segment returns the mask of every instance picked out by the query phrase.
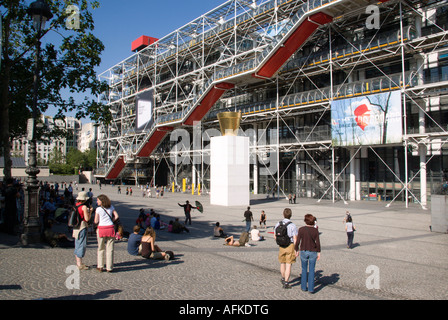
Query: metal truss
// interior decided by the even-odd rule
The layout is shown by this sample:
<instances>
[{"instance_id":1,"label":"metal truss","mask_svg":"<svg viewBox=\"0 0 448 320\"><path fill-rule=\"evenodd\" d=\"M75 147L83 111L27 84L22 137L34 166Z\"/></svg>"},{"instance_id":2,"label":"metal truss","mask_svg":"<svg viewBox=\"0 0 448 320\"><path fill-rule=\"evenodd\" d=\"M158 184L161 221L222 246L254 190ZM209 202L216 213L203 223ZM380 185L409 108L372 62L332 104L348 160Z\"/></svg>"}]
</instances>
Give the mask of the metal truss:
<instances>
[{"instance_id":1,"label":"metal truss","mask_svg":"<svg viewBox=\"0 0 448 320\"><path fill-rule=\"evenodd\" d=\"M403 144L405 159L405 179L401 179L376 150L377 146L366 146L394 176L401 188L388 205L405 192L406 207L410 198L426 208L426 195L418 195L408 186L420 175L420 184L426 176L426 166L437 155L441 154L447 141L447 123L433 117L432 113L447 97L448 79L438 79L429 83L423 78L429 63L436 63L433 57L447 54L448 37L445 23L440 25L433 19L438 12L446 8L447 1L388 1L381 5L381 27L376 30L366 30L365 23L367 1L229 1L163 38L100 75L109 82L110 89L102 97L114 114L114 122L108 126L101 126L98 141L99 175L106 178L121 157L125 165L146 164L150 159L168 162L168 158L183 155L204 157L208 154L202 140L200 150L183 151L172 150L173 142L156 142L151 155L140 157L139 152L155 132L162 130L169 132L176 128L191 128L193 121L201 121L204 127L217 128L216 114L228 110L237 110L243 113L242 128L273 128L276 141L267 142L255 136L250 151L258 159L265 159L267 154L276 153L276 169L286 153L290 155L289 162L284 163L283 172L270 170L261 160L256 166L265 169L279 196L289 193L280 186L285 173L302 158L306 157L307 166L322 179L321 191L317 197L319 201L331 194L332 201L349 200L346 192L341 190L340 184L347 182L347 170L360 154L361 147L353 148L345 163L337 164L336 155L349 149L333 147L328 122L331 104L335 100L397 90L401 91L403 104ZM333 20L318 27L300 48L271 75L263 66L271 60L304 21L319 12L332 16ZM140 93L153 90L155 99L154 112L155 124L142 132L135 132L135 97ZM207 189L208 165L201 161L199 170L175 164L174 169L170 166L170 179L178 183L178 175L185 170ZM414 156L420 156L420 170L408 178L408 148ZM199 116L195 116L212 90L223 91L212 105ZM416 113L432 128L430 132L423 126L409 125L407 117ZM312 116L315 122L300 126L294 122ZM281 138L280 127L288 131L290 139ZM399 65L398 69L390 74L384 66ZM422 24L430 24L430 32L422 35ZM368 71L377 76L367 78L361 75ZM323 165L322 154L332 155ZM436 99L439 105L431 104Z\"/></svg>"}]
</instances>

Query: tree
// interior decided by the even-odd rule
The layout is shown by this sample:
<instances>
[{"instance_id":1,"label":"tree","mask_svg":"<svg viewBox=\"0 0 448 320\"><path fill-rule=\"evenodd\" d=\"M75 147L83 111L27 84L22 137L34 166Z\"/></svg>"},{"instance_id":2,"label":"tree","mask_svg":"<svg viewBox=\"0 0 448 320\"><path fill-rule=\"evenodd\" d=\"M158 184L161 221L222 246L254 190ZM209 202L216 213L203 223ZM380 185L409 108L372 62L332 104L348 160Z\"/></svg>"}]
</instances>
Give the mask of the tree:
<instances>
[{"instance_id":1,"label":"tree","mask_svg":"<svg viewBox=\"0 0 448 320\"><path fill-rule=\"evenodd\" d=\"M77 174L79 169L84 167L86 158L83 153L79 150L74 148L70 148L66 156L67 163L72 169L72 172ZM76 170L76 172L73 171L74 170Z\"/></svg>"},{"instance_id":2,"label":"tree","mask_svg":"<svg viewBox=\"0 0 448 320\"><path fill-rule=\"evenodd\" d=\"M51 173L56 174L73 174L73 167L72 167L68 164L67 164L64 156L62 152L55 147L50 155L48 165Z\"/></svg>"},{"instance_id":3,"label":"tree","mask_svg":"<svg viewBox=\"0 0 448 320\"><path fill-rule=\"evenodd\" d=\"M96 168L97 158L97 150L95 149L89 149L84 152L86 155L86 165L84 168L84 169L91 170L95 168Z\"/></svg>"},{"instance_id":4,"label":"tree","mask_svg":"<svg viewBox=\"0 0 448 320\"><path fill-rule=\"evenodd\" d=\"M94 168L96 164L96 149L87 150L84 152L74 148L70 148L65 157L62 152L55 147L50 155L48 164L51 173L55 174L70 175L77 174L79 170L84 170Z\"/></svg>"},{"instance_id":5,"label":"tree","mask_svg":"<svg viewBox=\"0 0 448 320\"><path fill-rule=\"evenodd\" d=\"M112 116L106 106L97 102L97 96L107 90L107 85L99 81L95 71L101 62L100 55L104 48L103 43L93 35L94 22L90 11L99 7L99 2L94 0L46 0L53 14L53 18L42 33L42 37L51 32L55 32L61 35L61 41L58 45L47 43L42 46L39 89L37 93L38 99L38 113L43 114L50 108L54 108L57 113L56 118L64 118L67 112L75 112L78 119L87 117L96 122L110 122ZM31 117L31 111L33 92L33 81L35 65L35 44L42 39L37 39L37 34L33 28L31 18L26 12L28 4L25 0L0 0L0 12L3 18L2 31L2 43L0 81L0 152L5 156L5 177L11 177L10 143L16 137L23 136L26 132L26 120ZM67 29L67 20L73 18L73 12L69 8L79 9L75 13L79 23L74 29ZM82 102L75 101L74 94L86 95ZM60 132L53 131L44 133L50 137L60 135ZM71 96L65 97L66 91Z\"/></svg>"}]
</instances>

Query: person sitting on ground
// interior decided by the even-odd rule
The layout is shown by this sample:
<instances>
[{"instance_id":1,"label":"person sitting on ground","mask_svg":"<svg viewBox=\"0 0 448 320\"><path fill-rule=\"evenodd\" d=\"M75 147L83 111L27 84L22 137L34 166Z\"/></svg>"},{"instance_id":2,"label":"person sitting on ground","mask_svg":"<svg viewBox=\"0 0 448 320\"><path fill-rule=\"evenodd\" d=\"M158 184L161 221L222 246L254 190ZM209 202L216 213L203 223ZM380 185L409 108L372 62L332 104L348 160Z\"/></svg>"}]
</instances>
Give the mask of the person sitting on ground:
<instances>
[{"instance_id":1,"label":"person sitting on ground","mask_svg":"<svg viewBox=\"0 0 448 320\"><path fill-rule=\"evenodd\" d=\"M144 210L142 207L139 211L139 215L136 221L136 224L140 226L140 228L145 228L145 222L147 218L147 214L145 214Z\"/></svg>"},{"instance_id":2,"label":"person sitting on ground","mask_svg":"<svg viewBox=\"0 0 448 320\"><path fill-rule=\"evenodd\" d=\"M58 222L63 223L68 221L68 214L69 212L67 206L62 203L60 204L59 204L57 209L55 211L54 215L54 219Z\"/></svg>"},{"instance_id":3,"label":"person sitting on ground","mask_svg":"<svg viewBox=\"0 0 448 320\"><path fill-rule=\"evenodd\" d=\"M155 230L159 230L161 225L160 224L160 215L156 213L155 213L153 217L151 218L150 222L150 226Z\"/></svg>"},{"instance_id":4,"label":"person sitting on ground","mask_svg":"<svg viewBox=\"0 0 448 320\"><path fill-rule=\"evenodd\" d=\"M249 235L247 232L243 232L238 240L239 241L234 240L234 237L232 236L225 238L225 245L234 246L238 246L236 247L243 246L249 246L248 242L249 240Z\"/></svg>"},{"instance_id":5,"label":"person sitting on ground","mask_svg":"<svg viewBox=\"0 0 448 320\"><path fill-rule=\"evenodd\" d=\"M73 248L74 248L74 242L69 240L66 234L62 233L57 233L52 230L53 225L53 221L52 219L48 219L46 223L45 222L46 227L43 233L43 237L45 242L49 244L52 247Z\"/></svg>"},{"instance_id":6,"label":"person sitting on ground","mask_svg":"<svg viewBox=\"0 0 448 320\"><path fill-rule=\"evenodd\" d=\"M152 227L148 227L145 231L144 235L143 235L141 240L142 248L141 253L142 257L146 258L147 259L168 260L170 259L170 255L161 250L155 243L156 234L154 229Z\"/></svg>"},{"instance_id":7,"label":"person sitting on ground","mask_svg":"<svg viewBox=\"0 0 448 320\"><path fill-rule=\"evenodd\" d=\"M50 198L46 200L42 206L41 209L45 214L46 216L50 216L54 217L54 214L57 208L54 202L54 198Z\"/></svg>"},{"instance_id":8,"label":"person sitting on ground","mask_svg":"<svg viewBox=\"0 0 448 320\"><path fill-rule=\"evenodd\" d=\"M176 218L174 222L173 223L172 228L172 232L175 233L180 233L184 231L187 231L185 232L189 233L189 229L187 229L184 225L179 222L179 218Z\"/></svg>"},{"instance_id":9,"label":"person sitting on ground","mask_svg":"<svg viewBox=\"0 0 448 320\"><path fill-rule=\"evenodd\" d=\"M254 225L251 231L251 240L256 241L260 241L264 240L264 237L262 236L260 236L260 231L258 230L256 225Z\"/></svg>"},{"instance_id":10,"label":"person sitting on ground","mask_svg":"<svg viewBox=\"0 0 448 320\"><path fill-rule=\"evenodd\" d=\"M140 233L141 228L137 225L136 224L133 228L133 233L129 235L128 241L127 250L130 255L132 255L136 256L140 254L139 245L140 247L142 235Z\"/></svg>"},{"instance_id":11,"label":"person sitting on ground","mask_svg":"<svg viewBox=\"0 0 448 320\"><path fill-rule=\"evenodd\" d=\"M218 222L216 222L214 229L214 237L215 237L227 238L227 236L224 232L224 231L221 226L220 228L220 223Z\"/></svg>"},{"instance_id":12,"label":"person sitting on ground","mask_svg":"<svg viewBox=\"0 0 448 320\"><path fill-rule=\"evenodd\" d=\"M119 224L121 225L118 225L115 237L116 242L117 241L126 241L129 237L129 232L125 231L123 227L123 225Z\"/></svg>"}]
</instances>

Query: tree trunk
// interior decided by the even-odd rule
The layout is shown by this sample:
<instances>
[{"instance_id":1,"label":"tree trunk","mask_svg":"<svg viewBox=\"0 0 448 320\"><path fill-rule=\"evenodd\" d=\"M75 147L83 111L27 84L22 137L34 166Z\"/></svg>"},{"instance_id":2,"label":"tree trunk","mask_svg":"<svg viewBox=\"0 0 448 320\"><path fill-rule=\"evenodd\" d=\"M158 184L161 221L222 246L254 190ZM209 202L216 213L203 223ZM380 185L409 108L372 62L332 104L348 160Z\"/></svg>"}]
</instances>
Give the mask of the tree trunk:
<instances>
[{"instance_id":1,"label":"tree trunk","mask_svg":"<svg viewBox=\"0 0 448 320\"><path fill-rule=\"evenodd\" d=\"M4 46L2 49L3 59L0 77L1 112L0 121L0 145L2 148L2 154L4 157L4 180L12 177L11 168L12 167L11 152L10 135L9 128L9 108L10 104L9 99L9 89L11 65L11 61L8 54L9 48L10 22L9 16L8 14L3 22L4 28L4 34L5 36L3 40Z\"/></svg>"}]
</instances>

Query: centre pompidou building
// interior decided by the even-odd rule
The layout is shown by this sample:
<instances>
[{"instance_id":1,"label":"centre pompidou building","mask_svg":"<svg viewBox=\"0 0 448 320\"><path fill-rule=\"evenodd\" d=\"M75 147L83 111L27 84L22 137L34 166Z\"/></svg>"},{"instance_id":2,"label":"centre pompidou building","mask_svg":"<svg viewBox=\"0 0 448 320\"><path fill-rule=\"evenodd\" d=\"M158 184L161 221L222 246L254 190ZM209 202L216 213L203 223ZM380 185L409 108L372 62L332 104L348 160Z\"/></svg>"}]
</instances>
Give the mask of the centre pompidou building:
<instances>
[{"instance_id":1,"label":"centre pompidou building","mask_svg":"<svg viewBox=\"0 0 448 320\"><path fill-rule=\"evenodd\" d=\"M439 190L447 177L448 161L448 66L447 1L289 0L230 0L160 39L143 36L133 43L134 54L101 74L99 78L108 82L110 88L99 99L108 105L113 115L112 123L99 126L97 178L110 181L171 186L186 184L203 192L209 191L209 143L212 136L220 135L217 114L224 111L237 111L243 114L239 134L250 136L250 187L254 194L264 193L282 197L292 194L302 197L337 201L372 200L416 202L425 207L431 195Z\"/></svg>"}]
</instances>

